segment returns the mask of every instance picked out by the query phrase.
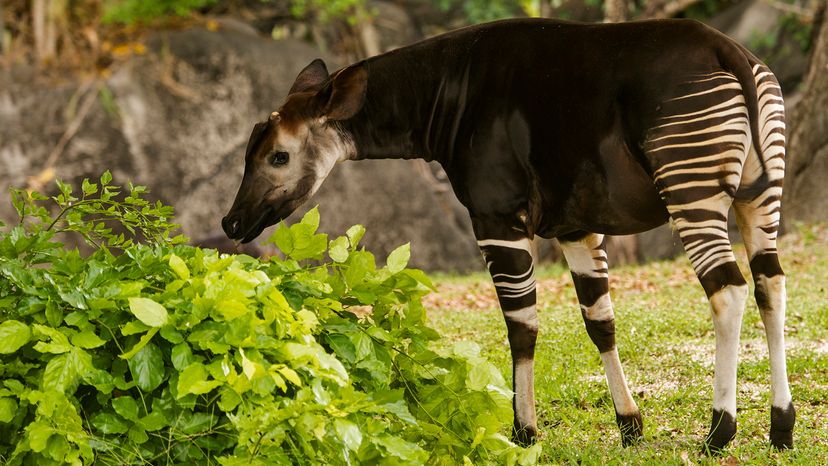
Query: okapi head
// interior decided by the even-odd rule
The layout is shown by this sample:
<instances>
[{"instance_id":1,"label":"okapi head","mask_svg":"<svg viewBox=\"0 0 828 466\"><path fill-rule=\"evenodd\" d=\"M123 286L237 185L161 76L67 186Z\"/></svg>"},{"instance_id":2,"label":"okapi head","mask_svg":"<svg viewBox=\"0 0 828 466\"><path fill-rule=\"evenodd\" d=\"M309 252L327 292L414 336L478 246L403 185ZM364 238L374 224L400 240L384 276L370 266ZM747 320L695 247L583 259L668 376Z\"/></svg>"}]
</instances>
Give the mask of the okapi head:
<instances>
[{"instance_id":1,"label":"okapi head","mask_svg":"<svg viewBox=\"0 0 828 466\"><path fill-rule=\"evenodd\" d=\"M330 76L323 61L317 59L300 72L289 92L284 104L265 121L255 125L246 148L244 175L233 205L228 214L222 221L222 226L228 237L246 243L254 239L267 227L284 219L315 193L336 162L354 156L355 150L351 138L337 123L352 117L363 107L367 86L367 72L361 64L347 67Z\"/></svg>"}]
</instances>

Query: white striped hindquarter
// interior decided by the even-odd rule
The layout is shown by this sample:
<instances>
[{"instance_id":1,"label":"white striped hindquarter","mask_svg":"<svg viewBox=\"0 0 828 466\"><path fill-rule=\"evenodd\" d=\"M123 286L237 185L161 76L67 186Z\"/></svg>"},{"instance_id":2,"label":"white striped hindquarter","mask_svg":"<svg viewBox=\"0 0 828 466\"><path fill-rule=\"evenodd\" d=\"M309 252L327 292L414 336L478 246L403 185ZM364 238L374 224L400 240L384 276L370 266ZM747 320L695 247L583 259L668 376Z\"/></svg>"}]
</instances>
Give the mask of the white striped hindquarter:
<instances>
[{"instance_id":1,"label":"white striped hindquarter","mask_svg":"<svg viewBox=\"0 0 828 466\"><path fill-rule=\"evenodd\" d=\"M773 403L771 439L774 446L790 446L794 415L787 380L784 352L784 277L776 256L776 245L784 171L785 143L784 107L780 88L773 74L762 64L752 67L757 96L756 135L751 133L750 113L741 84L733 74L723 71L693 76L675 89L674 97L663 102L655 125L649 130L643 148L653 171L654 181L681 238L684 247L710 301L716 338L716 357L714 381L713 420L705 445L712 451L722 449L736 433L736 377L741 323L748 287L735 261L728 233L728 211L732 204L750 257L758 304L766 325L771 364Z\"/></svg>"},{"instance_id":2,"label":"white striped hindquarter","mask_svg":"<svg viewBox=\"0 0 828 466\"><path fill-rule=\"evenodd\" d=\"M695 77L680 87L684 94L664 102L663 115L651 131L644 148L654 170L654 180L681 237L690 260L700 277L723 263L735 262L728 237L727 212L740 184L750 142L750 134L747 108L740 84L731 73L716 72L709 75Z\"/></svg>"}]
</instances>

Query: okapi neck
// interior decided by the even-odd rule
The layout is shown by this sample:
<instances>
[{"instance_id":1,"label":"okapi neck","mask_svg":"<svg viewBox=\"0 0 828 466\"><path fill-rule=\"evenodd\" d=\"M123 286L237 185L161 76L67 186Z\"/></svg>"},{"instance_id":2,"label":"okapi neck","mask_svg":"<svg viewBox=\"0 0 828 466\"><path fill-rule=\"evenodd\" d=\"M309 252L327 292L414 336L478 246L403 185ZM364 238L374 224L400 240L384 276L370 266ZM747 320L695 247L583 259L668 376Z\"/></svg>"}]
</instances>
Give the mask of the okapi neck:
<instances>
[{"instance_id":1,"label":"okapi neck","mask_svg":"<svg viewBox=\"0 0 828 466\"><path fill-rule=\"evenodd\" d=\"M454 151L458 132L466 114L466 105L469 95L469 62L458 57L469 54L458 54L456 49L445 50L439 40L397 50L366 60L364 64L368 71L368 83L364 107L353 118L341 122L341 126L352 136L356 151L355 159L407 159L420 158L430 161L446 162Z\"/></svg>"}]
</instances>

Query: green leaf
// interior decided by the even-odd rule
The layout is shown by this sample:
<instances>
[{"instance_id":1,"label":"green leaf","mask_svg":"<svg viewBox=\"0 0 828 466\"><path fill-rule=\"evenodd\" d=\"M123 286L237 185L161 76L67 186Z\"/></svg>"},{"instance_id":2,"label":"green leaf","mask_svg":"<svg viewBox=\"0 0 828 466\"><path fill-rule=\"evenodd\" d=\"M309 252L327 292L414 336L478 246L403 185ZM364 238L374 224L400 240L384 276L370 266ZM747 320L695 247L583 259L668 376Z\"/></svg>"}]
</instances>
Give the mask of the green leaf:
<instances>
[{"instance_id":1,"label":"green leaf","mask_svg":"<svg viewBox=\"0 0 828 466\"><path fill-rule=\"evenodd\" d=\"M221 393L220 399L218 403L219 408L227 413L231 412L243 401L240 395L231 388L226 386L222 388Z\"/></svg>"},{"instance_id":2,"label":"green leaf","mask_svg":"<svg viewBox=\"0 0 828 466\"><path fill-rule=\"evenodd\" d=\"M15 352L21 347L30 341L31 337L31 331L27 325L16 320L7 320L0 323L0 354L10 354Z\"/></svg>"},{"instance_id":3,"label":"green leaf","mask_svg":"<svg viewBox=\"0 0 828 466\"><path fill-rule=\"evenodd\" d=\"M127 435L130 440L136 444L140 445L148 441L149 437L144 429L137 425L133 425L128 431Z\"/></svg>"},{"instance_id":4,"label":"green leaf","mask_svg":"<svg viewBox=\"0 0 828 466\"><path fill-rule=\"evenodd\" d=\"M131 320L121 327L121 334L125 336L147 332L152 328L148 326L139 321Z\"/></svg>"},{"instance_id":5,"label":"green leaf","mask_svg":"<svg viewBox=\"0 0 828 466\"><path fill-rule=\"evenodd\" d=\"M0 423L8 423L12 421L17 413L18 405L15 399L5 397L0 399Z\"/></svg>"},{"instance_id":6,"label":"green leaf","mask_svg":"<svg viewBox=\"0 0 828 466\"><path fill-rule=\"evenodd\" d=\"M493 365L486 363L479 364L473 364L468 374L467 385L468 388L476 391L485 389L487 385L497 380L497 370Z\"/></svg>"},{"instance_id":7,"label":"green leaf","mask_svg":"<svg viewBox=\"0 0 828 466\"><path fill-rule=\"evenodd\" d=\"M100 178L100 182L102 186L105 186L109 184L112 180L112 176L110 171L106 170L101 176Z\"/></svg>"},{"instance_id":8,"label":"green leaf","mask_svg":"<svg viewBox=\"0 0 828 466\"><path fill-rule=\"evenodd\" d=\"M357 425L346 419L334 419L334 426L338 436L343 442L347 448L353 451L357 451L362 443L362 434Z\"/></svg>"},{"instance_id":9,"label":"green leaf","mask_svg":"<svg viewBox=\"0 0 828 466\"><path fill-rule=\"evenodd\" d=\"M186 343L181 343L174 346L171 351L171 359L173 366L176 370L181 371L188 367L191 364L197 360L193 355L190 346Z\"/></svg>"},{"instance_id":10,"label":"green leaf","mask_svg":"<svg viewBox=\"0 0 828 466\"><path fill-rule=\"evenodd\" d=\"M320 223L320 216L317 205L307 212L302 218L300 223L308 226L311 228L311 232L315 232L318 228Z\"/></svg>"},{"instance_id":11,"label":"green leaf","mask_svg":"<svg viewBox=\"0 0 828 466\"><path fill-rule=\"evenodd\" d=\"M190 277L190 272L185 262L178 256L174 254L171 254L169 261L170 266L177 276L183 280L188 280Z\"/></svg>"},{"instance_id":12,"label":"green leaf","mask_svg":"<svg viewBox=\"0 0 828 466\"><path fill-rule=\"evenodd\" d=\"M386 266L389 271L393 273L398 273L405 269L410 259L410 243L406 243L390 253L386 261Z\"/></svg>"},{"instance_id":13,"label":"green leaf","mask_svg":"<svg viewBox=\"0 0 828 466\"><path fill-rule=\"evenodd\" d=\"M129 303L130 311L143 323L151 327L160 327L164 325L168 322L168 313L165 307L151 299L139 297L129 297Z\"/></svg>"},{"instance_id":14,"label":"green leaf","mask_svg":"<svg viewBox=\"0 0 828 466\"><path fill-rule=\"evenodd\" d=\"M369 336L362 332L357 332L352 335L351 339L354 345L355 349L355 355L357 361L361 360L372 354L373 345L373 341Z\"/></svg>"},{"instance_id":15,"label":"green leaf","mask_svg":"<svg viewBox=\"0 0 828 466\"><path fill-rule=\"evenodd\" d=\"M98 188L97 184L92 183L87 179L83 179L82 184L82 191L84 196L89 196L93 195L97 192Z\"/></svg>"},{"instance_id":16,"label":"green leaf","mask_svg":"<svg viewBox=\"0 0 828 466\"><path fill-rule=\"evenodd\" d=\"M185 434L190 435L202 432L205 432L212 428L218 420L217 416L206 413L196 412L189 414L184 414L177 422L176 428L181 430Z\"/></svg>"},{"instance_id":17,"label":"green leaf","mask_svg":"<svg viewBox=\"0 0 828 466\"><path fill-rule=\"evenodd\" d=\"M156 327L151 329L145 334L144 334L131 350L119 356L120 358L125 359L130 359L148 344L149 342L158 331L159 329Z\"/></svg>"},{"instance_id":18,"label":"green leaf","mask_svg":"<svg viewBox=\"0 0 828 466\"><path fill-rule=\"evenodd\" d=\"M292 383L297 386L301 386L302 382L298 375L296 371L289 367L285 366L278 369L279 373L286 379Z\"/></svg>"},{"instance_id":19,"label":"green leaf","mask_svg":"<svg viewBox=\"0 0 828 466\"><path fill-rule=\"evenodd\" d=\"M287 256L290 256L294 248L293 235L289 227L288 227L282 222L277 227L269 241L275 244L279 250Z\"/></svg>"},{"instance_id":20,"label":"green leaf","mask_svg":"<svg viewBox=\"0 0 828 466\"><path fill-rule=\"evenodd\" d=\"M48 441L54 432L54 429L46 423L41 421L35 421L26 428L29 446L33 452L41 452L46 449Z\"/></svg>"},{"instance_id":21,"label":"green leaf","mask_svg":"<svg viewBox=\"0 0 828 466\"><path fill-rule=\"evenodd\" d=\"M388 453L401 459L411 461L423 456L423 450L415 444L408 442L401 438L389 435L384 435L376 438L375 442L385 448Z\"/></svg>"},{"instance_id":22,"label":"green leaf","mask_svg":"<svg viewBox=\"0 0 828 466\"><path fill-rule=\"evenodd\" d=\"M139 409L135 400L128 396L122 396L113 399L111 402L113 408L119 415L128 420L137 421Z\"/></svg>"},{"instance_id":23,"label":"green leaf","mask_svg":"<svg viewBox=\"0 0 828 466\"><path fill-rule=\"evenodd\" d=\"M58 354L65 353L71 350L72 347L66 335L61 330L67 331L69 333L74 333L74 331L65 327L58 329L47 326L36 324L32 327L35 333L49 338L50 342L45 342L41 341L34 345L34 349L42 353L49 353Z\"/></svg>"},{"instance_id":24,"label":"green leaf","mask_svg":"<svg viewBox=\"0 0 828 466\"><path fill-rule=\"evenodd\" d=\"M50 359L44 370L42 384L44 390L52 389L61 392L65 392L70 388L74 389L77 384L79 376L76 366L69 353L64 353Z\"/></svg>"},{"instance_id":25,"label":"green leaf","mask_svg":"<svg viewBox=\"0 0 828 466\"><path fill-rule=\"evenodd\" d=\"M146 431L155 431L167 426L170 424L167 418L161 412L153 411L153 412L142 418L137 423Z\"/></svg>"},{"instance_id":26,"label":"green leaf","mask_svg":"<svg viewBox=\"0 0 828 466\"><path fill-rule=\"evenodd\" d=\"M355 250L358 244L364 235L366 231L365 227L361 225L354 225L346 231L346 235L349 241L351 249Z\"/></svg>"},{"instance_id":27,"label":"green leaf","mask_svg":"<svg viewBox=\"0 0 828 466\"><path fill-rule=\"evenodd\" d=\"M102 433L107 435L116 434L121 434L126 433L129 428L128 424L116 414L104 412L100 412L93 416L90 421L92 425Z\"/></svg>"},{"instance_id":28,"label":"green leaf","mask_svg":"<svg viewBox=\"0 0 828 466\"><path fill-rule=\"evenodd\" d=\"M165 373L163 357L161 350L156 345L149 343L128 360L129 369L136 384L140 389L149 392L153 391L163 382Z\"/></svg>"},{"instance_id":29,"label":"green leaf","mask_svg":"<svg viewBox=\"0 0 828 466\"><path fill-rule=\"evenodd\" d=\"M189 394L204 394L209 392L223 383L215 380L208 380L209 373L203 364L197 362L190 365L180 373L177 388L178 393L176 397L180 398Z\"/></svg>"},{"instance_id":30,"label":"green leaf","mask_svg":"<svg viewBox=\"0 0 828 466\"><path fill-rule=\"evenodd\" d=\"M340 359L353 363L356 362L356 351L355 346L348 336L341 334L331 334L326 336L326 340L332 349Z\"/></svg>"},{"instance_id":31,"label":"green leaf","mask_svg":"<svg viewBox=\"0 0 828 466\"><path fill-rule=\"evenodd\" d=\"M330 242L328 250L328 254L333 261L341 263L346 261L349 255L349 245L348 238L341 236Z\"/></svg>"},{"instance_id":32,"label":"green leaf","mask_svg":"<svg viewBox=\"0 0 828 466\"><path fill-rule=\"evenodd\" d=\"M239 350L242 360L242 366L243 372L248 379L252 381L254 378L258 370L258 365L246 357L244 350L240 348Z\"/></svg>"},{"instance_id":33,"label":"green leaf","mask_svg":"<svg viewBox=\"0 0 828 466\"><path fill-rule=\"evenodd\" d=\"M86 349L91 349L99 347L105 344L106 342L96 335L93 330L89 329L72 336L71 341L73 345Z\"/></svg>"}]
</instances>

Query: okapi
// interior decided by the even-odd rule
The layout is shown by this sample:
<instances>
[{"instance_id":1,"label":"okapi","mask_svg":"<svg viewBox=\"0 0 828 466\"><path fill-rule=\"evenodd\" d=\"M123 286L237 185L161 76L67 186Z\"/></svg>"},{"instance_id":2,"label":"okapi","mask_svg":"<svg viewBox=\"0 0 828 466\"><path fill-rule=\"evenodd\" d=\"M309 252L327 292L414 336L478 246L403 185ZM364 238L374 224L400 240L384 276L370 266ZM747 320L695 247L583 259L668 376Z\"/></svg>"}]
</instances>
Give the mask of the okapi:
<instances>
[{"instance_id":1,"label":"okapi","mask_svg":"<svg viewBox=\"0 0 828 466\"><path fill-rule=\"evenodd\" d=\"M610 298L604 236L639 233L672 220L711 306L716 341L712 425L703 445L706 453L721 451L736 434L736 377L740 327L749 288L736 263L728 235L727 214L732 205L750 260L756 299L766 331L770 362L772 400L770 442L777 449L791 448L795 414L787 379L784 340L785 278L777 257L776 243L784 169L785 125L780 85L767 67L746 49L715 30L687 19L608 24L582 24L542 19L518 19L467 27L355 63L330 74L321 60L315 60L299 73L282 107L254 127L246 149L244 174L235 202L222 224L227 236L249 243L266 227L281 221L314 194L337 161L379 158L420 158L441 163L460 202L468 209L475 235L493 280L506 323L513 364L514 440L527 445L536 439L533 362L538 327L532 237L558 238L571 272L588 334L600 352L624 447L641 438L644 424L627 384L616 347L613 309Z\"/></svg>"}]
</instances>

